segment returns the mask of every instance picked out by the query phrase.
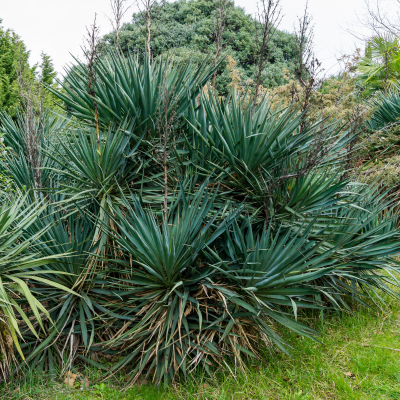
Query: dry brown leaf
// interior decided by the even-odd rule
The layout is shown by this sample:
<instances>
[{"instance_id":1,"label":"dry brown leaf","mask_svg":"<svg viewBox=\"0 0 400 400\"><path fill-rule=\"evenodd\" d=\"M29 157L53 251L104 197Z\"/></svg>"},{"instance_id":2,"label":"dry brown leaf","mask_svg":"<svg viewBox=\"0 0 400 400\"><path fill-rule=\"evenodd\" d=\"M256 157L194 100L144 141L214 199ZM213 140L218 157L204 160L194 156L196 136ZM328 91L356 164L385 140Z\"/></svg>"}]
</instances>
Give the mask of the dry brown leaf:
<instances>
[{"instance_id":1,"label":"dry brown leaf","mask_svg":"<svg viewBox=\"0 0 400 400\"><path fill-rule=\"evenodd\" d=\"M344 375L351 379L355 379L356 375L351 372L344 372Z\"/></svg>"},{"instance_id":2,"label":"dry brown leaf","mask_svg":"<svg viewBox=\"0 0 400 400\"><path fill-rule=\"evenodd\" d=\"M75 382L75 380L73 379L65 378L64 382L65 384L71 386L69 387L73 387L73 386Z\"/></svg>"},{"instance_id":3,"label":"dry brown leaf","mask_svg":"<svg viewBox=\"0 0 400 400\"><path fill-rule=\"evenodd\" d=\"M77 374L74 374L68 371L67 376L63 382L71 387L73 387L74 384L77 377Z\"/></svg>"},{"instance_id":4,"label":"dry brown leaf","mask_svg":"<svg viewBox=\"0 0 400 400\"><path fill-rule=\"evenodd\" d=\"M90 387L90 381L86 378L84 382L85 387L88 388Z\"/></svg>"}]
</instances>

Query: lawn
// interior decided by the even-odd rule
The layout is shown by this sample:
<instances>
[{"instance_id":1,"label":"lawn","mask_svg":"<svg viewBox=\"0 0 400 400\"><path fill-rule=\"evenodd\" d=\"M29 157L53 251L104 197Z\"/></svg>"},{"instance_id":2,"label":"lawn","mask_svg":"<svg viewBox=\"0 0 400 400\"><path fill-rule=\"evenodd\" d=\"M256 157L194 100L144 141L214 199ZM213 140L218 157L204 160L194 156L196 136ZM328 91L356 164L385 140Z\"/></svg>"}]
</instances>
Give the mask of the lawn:
<instances>
[{"instance_id":1,"label":"lawn","mask_svg":"<svg viewBox=\"0 0 400 400\"><path fill-rule=\"evenodd\" d=\"M94 381L101 373L94 369L80 370L73 389L66 389L66 385L59 382L53 382L45 376L39 377L34 374L26 377L22 380L0 385L0 399L38 399L59 400L92 399L122 400L135 399L230 399L274 399L302 400L333 399L341 400L360 399L400 399L400 307L393 299L383 309L376 312L363 308L357 309L353 315L346 315L341 319L336 316L325 318L325 328L321 337L322 345L305 338L300 340L288 332L286 337L289 343L293 343L292 358L282 353L266 354L262 362L249 362L245 373L235 370L235 366L230 366L233 374L217 372L215 381L206 376L200 375L172 387L156 388L142 379L139 384L128 390L123 390L124 383L115 378L102 384L95 385ZM308 321L318 330L320 319L315 318ZM89 389L81 390L86 378L90 383Z\"/></svg>"}]
</instances>

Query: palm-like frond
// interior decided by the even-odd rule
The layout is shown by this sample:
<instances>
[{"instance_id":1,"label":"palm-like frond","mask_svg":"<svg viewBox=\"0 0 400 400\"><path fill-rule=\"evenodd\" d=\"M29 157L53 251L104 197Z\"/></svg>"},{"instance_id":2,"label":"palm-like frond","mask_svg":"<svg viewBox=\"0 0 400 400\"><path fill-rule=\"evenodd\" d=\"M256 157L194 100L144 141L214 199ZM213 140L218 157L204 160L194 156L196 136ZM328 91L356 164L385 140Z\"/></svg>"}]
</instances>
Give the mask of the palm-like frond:
<instances>
[{"instance_id":1,"label":"palm-like frond","mask_svg":"<svg viewBox=\"0 0 400 400\"><path fill-rule=\"evenodd\" d=\"M50 255L44 255L39 251L35 251L32 244L45 233L47 227L37 231L27 239L22 238L24 231L34 224L46 205L35 203L27 207L27 195L24 196L15 196L8 201L4 201L0 209L0 311L2 315L2 322L5 326L5 332L9 331L19 352L22 357L22 351L17 336L22 337L18 318L22 318L29 330L38 338L38 334L35 325L39 325L43 329L42 318L49 319L49 313L43 305L35 296L26 282L29 281L39 285L43 284L49 287L66 291L70 290L59 283L54 282L46 277L43 267L52 262L54 258ZM23 308L19 299L26 299L30 311L34 315L36 322L32 323L27 314L27 310ZM45 271L49 274L53 272L49 270ZM66 256L61 252L59 256Z\"/></svg>"},{"instance_id":2,"label":"palm-like frond","mask_svg":"<svg viewBox=\"0 0 400 400\"><path fill-rule=\"evenodd\" d=\"M360 73L358 78L365 88L364 95L368 96L378 91L386 92L395 86L400 77L400 60L399 43L398 38L388 35L379 35L371 38L367 43L366 56L359 61L358 69Z\"/></svg>"}]
</instances>

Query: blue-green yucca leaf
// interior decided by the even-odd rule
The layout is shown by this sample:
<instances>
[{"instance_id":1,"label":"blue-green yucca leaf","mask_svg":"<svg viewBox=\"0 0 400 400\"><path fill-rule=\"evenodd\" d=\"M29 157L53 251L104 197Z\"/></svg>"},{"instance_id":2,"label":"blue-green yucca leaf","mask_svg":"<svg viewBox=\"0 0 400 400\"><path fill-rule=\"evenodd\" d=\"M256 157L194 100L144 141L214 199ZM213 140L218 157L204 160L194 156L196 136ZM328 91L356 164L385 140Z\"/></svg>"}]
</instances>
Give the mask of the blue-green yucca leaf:
<instances>
[{"instance_id":1,"label":"blue-green yucca leaf","mask_svg":"<svg viewBox=\"0 0 400 400\"><path fill-rule=\"evenodd\" d=\"M373 112L366 124L369 129L373 132L380 130L382 130L383 136L387 130L397 125L400 117L400 98L399 93L400 87L398 82L396 82L387 94L380 93L369 100L369 104Z\"/></svg>"},{"instance_id":2,"label":"blue-green yucca leaf","mask_svg":"<svg viewBox=\"0 0 400 400\"><path fill-rule=\"evenodd\" d=\"M27 194L23 196L15 195L9 199L4 199L0 209L0 311L7 319L7 327L19 352L24 357L16 335L22 336L17 319L18 314L25 322L29 330L37 337L38 333L28 318L26 313L15 299L23 299L27 302L39 325L43 330L42 315L49 319L49 314L45 307L39 301L34 294L33 290L26 283L34 281L64 292L75 293L69 288L58 283L54 283L46 278L54 272L49 269L45 270L46 266L54 261L54 255L44 254L33 245L46 231L48 227L44 226L25 239L24 233L35 224L41 212L45 209L46 205L42 203L29 203ZM68 256L64 252L57 255L61 257Z\"/></svg>"},{"instance_id":3,"label":"blue-green yucca leaf","mask_svg":"<svg viewBox=\"0 0 400 400\"><path fill-rule=\"evenodd\" d=\"M351 185L349 189L348 202L329 213L329 220L336 219L336 225L333 232L322 246L322 252L335 247L332 257L342 263L342 267L337 268L322 279L321 285L329 288L336 301L347 307L342 294L350 296L365 304L364 298L371 298L371 294L377 290L381 290L393 296L398 297L391 287L400 285L393 273L398 271L398 264L394 258L399 254L400 234L397 224L397 217L394 211L395 205L391 199L387 197L387 193L381 193L376 186L361 185ZM322 214L319 218L320 224L324 224L326 216Z\"/></svg>"},{"instance_id":4,"label":"blue-green yucca leaf","mask_svg":"<svg viewBox=\"0 0 400 400\"><path fill-rule=\"evenodd\" d=\"M52 170L54 163L52 159L47 156L46 150L48 150L55 136L61 132L65 127L65 120L49 112L45 112L39 117L33 119L33 121L28 121L26 116L18 112L15 120L5 113L0 113L0 125L4 135L5 143L9 149L4 159L0 157L0 171L8 176L15 190L25 190L29 189L42 190L46 187L46 192L56 184L57 179Z\"/></svg>"},{"instance_id":5,"label":"blue-green yucca leaf","mask_svg":"<svg viewBox=\"0 0 400 400\"><path fill-rule=\"evenodd\" d=\"M127 119L136 120L136 132L148 132L152 135L156 132L155 118L161 99L160 92L164 84L175 93L177 108L177 114L179 118L186 112L188 105L200 92L205 84L213 75L216 68L205 61L201 66L189 65L175 65L167 60L158 59L151 66L146 57L142 63L137 56L130 55L126 57L119 54L109 53L95 65L96 73L96 81L94 89L101 124L107 127L115 122L120 123ZM86 66L78 61L78 66L68 71L63 83L59 82L65 91L60 91L49 88L65 105L68 110L79 120L94 124L94 113L93 98L88 92L87 83L88 79Z\"/></svg>"},{"instance_id":6,"label":"blue-green yucca leaf","mask_svg":"<svg viewBox=\"0 0 400 400\"><path fill-rule=\"evenodd\" d=\"M34 236L36 232L48 227L43 235L34 242L33 247L38 249L52 259L42 272L46 280L46 284L35 288L34 293L40 297L42 301L46 301L51 310L50 315L55 324L46 333L50 336L54 329L58 332L58 341L64 341L73 331L77 338L81 338L86 349L91 348L96 338L95 332L99 325L103 325L104 321L103 316L109 311L101 306L102 301L101 296L95 290L101 286L94 282L97 275L97 258L96 251L99 242L96 236L96 226L83 212L67 213L57 205L51 205L40 216L23 234L27 237ZM28 355L39 354L35 345ZM62 290L63 286L70 289L71 293L67 294ZM68 252L68 256L63 255ZM42 352L42 357L46 355ZM44 351L48 351L47 347Z\"/></svg>"},{"instance_id":7,"label":"blue-green yucca leaf","mask_svg":"<svg viewBox=\"0 0 400 400\"><path fill-rule=\"evenodd\" d=\"M244 224L240 228L238 224L234 224L230 235L226 235L221 244L228 259L222 259L224 253L214 254L219 261L218 268L226 277L226 279L231 279L242 288L253 292L256 297L263 301L268 302L270 307L273 307L274 302L279 298L278 304L283 304L282 299L289 305L292 300L297 298L297 293L301 293L300 298L306 295L312 295L317 293L317 289L313 289L302 285L328 274L336 267L331 255L335 249L318 254L322 243L311 239L310 234L313 230L314 220L307 227L294 230L280 227L277 231L272 231L271 227L257 234L253 233L252 223ZM312 306L313 300L309 300L308 308ZM286 299L283 293L287 294Z\"/></svg>"},{"instance_id":8,"label":"blue-green yucca leaf","mask_svg":"<svg viewBox=\"0 0 400 400\"><path fill-rule=\"evenodd\" d=\"M220 236L232 220L232 216L218 223L220 227L213 227L215 219L219 216L217 212L213 218L208 218L216 193L209 193L204 183L189 204L184 197L178 197L170 207L167 224L163 221L158 221L152 212L144 210L142 205L135 196L122 198L123 209L115 208L115 222L120 231L120 235L112 234L122 248L134 257L136 261L148 272L149 276L160 284L174 286L182 271L195 263L207 242L216 238L214 232Z\"/></svg>"}]
</instances>

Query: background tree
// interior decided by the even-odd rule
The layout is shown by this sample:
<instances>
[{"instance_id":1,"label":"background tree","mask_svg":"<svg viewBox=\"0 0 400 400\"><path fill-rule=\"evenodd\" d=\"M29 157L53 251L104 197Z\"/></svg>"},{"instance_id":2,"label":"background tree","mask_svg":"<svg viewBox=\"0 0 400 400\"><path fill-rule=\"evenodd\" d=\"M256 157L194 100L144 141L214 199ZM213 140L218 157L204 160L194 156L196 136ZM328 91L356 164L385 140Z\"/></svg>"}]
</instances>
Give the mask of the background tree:
<instances>
[{"instance_id":1,"label":"background tree","mask_svg":"<svg viewBox=\"0 0 400 400\"><path fill-rule=\"evenodd\" d=\"M32 80L34 77L34 68L30 68L28 63L29 53L20 37L13 31L9 29L4 29L1 25L2 20L0 18L0 111L6 111L12 115L15 115L16 109L20 101L20 94L18 84L16 67L19 63L26 71Z\"/></svg>"},{"instance_id":2,"label":"background tree","mask_svg":"<svg viewBox=\"0 0 400 400\"><path fill-rule=\"evenodd\" d=\"M43 52L41 53L40 74L40 81L44 84L48 85L52 85L56 82L55 81L57 73L54 69L53 61L52 60L50 56Z\"/></svg>"},{"instance_id":3,"label":"background tree","mask_svg":"<svg viewBox=\"0 0 400 400\"><path fill-rule=\"evenodd\" d=\"M44 86L42 90L43 101L43 105L45 109L56 109L56 99L53 94L46 89L46 87L50 87L57 88L58 86L56 79L57 77L57 73L54 68L53 62L50 56L43 52L41 54L41 62L39 66L39 71L38 80L40 85Z\"/></svg>"},{"instance_id":4,"label":"background tree","mask_svg":"<svg viewBox=\"0 0 400 400\"><path fill-rule=\"evenodd\" d=\"M155 13L151 28L151 50L153 59L167 53L177 62L182 61L189 61L201 63L206 55L213 57L217 52L215 40L215 0L179 0L172 3L167 3L161 7L161 3L155 3L154 7ZM235 6L233 1L226 0L226 8L230 10L225 21L225 27L221 35L220 50L220 59L224 60L219 68L215 86L219 94L226 95L231 81L229 74L227 56L232 57L237 63L236 67L241 74L243 81L252 80L256 82L258 57L256 56L255 31L255 26L259 26L252 16L246 13L242 8ZM269 54L269 59L266 63L260 78L260 84L266 87L276 87L287 82L284 69L294 72L294 60L296 49L295 35L277 30L274 37L267 47L265 54ZM146 31L145 16L142 11L134 14L131 23L124 24L120 34L120 46L125 55L131 51L143 54L146 48L146 38L142 33ZM115 32L103 36L103 46L111 48L115 47Z\"/></svg>"}]
</instances>

